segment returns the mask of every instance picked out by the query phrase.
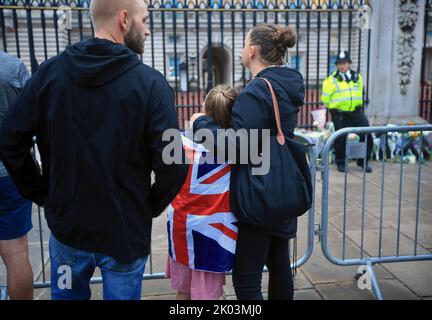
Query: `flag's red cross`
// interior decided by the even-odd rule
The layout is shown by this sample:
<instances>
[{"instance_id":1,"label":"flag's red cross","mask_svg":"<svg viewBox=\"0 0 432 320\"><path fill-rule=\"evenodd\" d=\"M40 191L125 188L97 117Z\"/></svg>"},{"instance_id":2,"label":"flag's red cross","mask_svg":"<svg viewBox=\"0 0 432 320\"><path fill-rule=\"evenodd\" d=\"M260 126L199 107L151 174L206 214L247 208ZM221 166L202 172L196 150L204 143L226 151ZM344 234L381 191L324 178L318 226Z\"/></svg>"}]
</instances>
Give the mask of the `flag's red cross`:
<instances>
[{"instance_id":1,"label":"flag's red cross","mask_svg":"<svg viewBox=\"0 0 432 320\"><path fill-rule=\"evenodd\" d=\"M196 150L192 147L185 145L186 154L189 159L193 159L193 164L189 167L189 171L187 179L180 192L171 204L173 212L172 217L172 245L171 250L174 250L173 255L178 263L188 266L190 266L190 258L188 252L187 221L188 217L199 217L205 220L208 218L208 223L199 224L204 228L207 228L203 234L211 234L215 232L219 234L216 241L223 248L225 244L237 241L237 228L231 223L235 220L230 207L229 181L231 165L225 164L218 165L212 164L199 164L199 159L205 153ZM216 216L221 218L215 221Z\"/></svg>"}]
</instances>

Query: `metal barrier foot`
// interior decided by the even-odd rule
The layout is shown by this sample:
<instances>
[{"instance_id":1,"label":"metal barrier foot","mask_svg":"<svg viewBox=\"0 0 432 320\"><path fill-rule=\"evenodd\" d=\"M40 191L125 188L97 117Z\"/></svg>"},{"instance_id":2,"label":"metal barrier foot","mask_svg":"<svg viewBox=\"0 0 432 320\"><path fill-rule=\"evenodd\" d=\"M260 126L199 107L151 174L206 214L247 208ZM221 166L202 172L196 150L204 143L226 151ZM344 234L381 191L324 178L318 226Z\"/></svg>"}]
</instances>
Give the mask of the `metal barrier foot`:
<instances>
[{"instance_id":1,"label":"metal barrier foot","mask_svg":"<svg viewBox=\"0 0 432 320\"><path fill-rule=\"evenodd\" d=\"M7 300L8 300L7 286L0 286L0 301Z\"/></svg>"},{"instance_id":2,"label":"metal barrier foot","mask_svg":"<svg viewBox=\"0 0 432 320\"><path fill-rule=\"evenodd\" d=\"M367 265L369 276L370 274L371 280L373 293L374 293L377 300L383 300L383 297L381 291L379 287L378 282L373 269L373 264L369 261L368 261Z\"/></svg>"}]
</instances>

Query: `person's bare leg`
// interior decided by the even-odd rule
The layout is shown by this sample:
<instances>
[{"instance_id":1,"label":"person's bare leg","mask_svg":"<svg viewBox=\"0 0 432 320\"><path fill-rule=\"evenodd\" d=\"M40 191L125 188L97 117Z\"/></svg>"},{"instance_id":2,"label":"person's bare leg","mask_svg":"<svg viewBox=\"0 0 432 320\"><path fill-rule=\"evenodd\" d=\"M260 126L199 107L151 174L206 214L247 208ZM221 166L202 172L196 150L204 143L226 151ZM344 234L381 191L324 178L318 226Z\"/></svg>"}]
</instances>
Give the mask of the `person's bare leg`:
<instances>
[{"instance_id":1,"label":"person's bare leg","mask_svg":"<svg viewBox=\"0 0 432 320\"><path fill-rule=\"evenodd\" d=\"M8 294L12 300L33 300L33 274L29 259L28 248L28 244L27 235L18 239L12 240L0 240L0 255L6 266L7 270L7 276Z\"/></svg>"},{"instance_id":2,"label":"person's bare leg","mask_svg":"<svg viewBox=\"0 0 432 320\"><path fill-rule=\"evenodd\" d=\"M177 292L176 299L177 300L191 300L191 295L189 293Z\"/></svg>"}]
</instances>

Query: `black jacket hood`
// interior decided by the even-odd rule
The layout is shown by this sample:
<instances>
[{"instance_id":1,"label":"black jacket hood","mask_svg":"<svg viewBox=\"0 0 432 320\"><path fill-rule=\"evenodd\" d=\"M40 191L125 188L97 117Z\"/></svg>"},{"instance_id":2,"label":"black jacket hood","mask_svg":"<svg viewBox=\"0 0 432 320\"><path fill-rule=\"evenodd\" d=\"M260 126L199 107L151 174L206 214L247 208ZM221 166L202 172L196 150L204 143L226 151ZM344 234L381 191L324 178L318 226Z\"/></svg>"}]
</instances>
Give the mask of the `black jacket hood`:
<instances>
[{"instance_id":1,"label":"black jacket hood","mask_svg":"<svg viewBox=\"0 0 432 320\"><path fill-rule=\"evenodd\" d=\"M294 69L287 67L271 67L263 70L256 76L259 77L269 78L273 80L280 85L280 89L284 90L286 92L294 106L298 108L304 105L304 81L302 76L299 72Z\"/></svg>"},{"instance_id":2,"label":"black jacket hood","mask_svg":"<svg viewBox=\"0 0 432 320\"><path fill-rule=\"evenodd\" d=\"M94 38L69 46L60 56L60 60L62 65L73 79L80 85L86 87L96 87L104 85L112 81L132 68L141 63L136 54L122 44L117 44L105 39Z\"/></svg>"}]
</instances>

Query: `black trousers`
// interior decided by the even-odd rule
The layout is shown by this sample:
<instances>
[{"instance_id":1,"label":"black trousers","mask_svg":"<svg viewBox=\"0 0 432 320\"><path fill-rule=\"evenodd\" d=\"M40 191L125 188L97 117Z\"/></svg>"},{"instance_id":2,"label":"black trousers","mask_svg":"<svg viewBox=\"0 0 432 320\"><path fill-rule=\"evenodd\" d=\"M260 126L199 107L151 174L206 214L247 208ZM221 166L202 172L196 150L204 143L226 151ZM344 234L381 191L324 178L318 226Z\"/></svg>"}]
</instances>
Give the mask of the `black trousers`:
<instances>
[{"instance_id":1,"label":"black trousers","mask_svg":"<svg viewBox=\"0 0 432 320\"><path fill-rule=\"evenodd\" d=\"M353 112L340 112L336 110L330 110L331 115L335 126L335 130L337 131L343 128L352 127L369 127L370 125L368 120L364 112L364 108L357 108L357 110ZM346 145L347 135L344 135L335 141L334 148L335 146L336 164L344 164L345 162ZM367 134L367 154L366 161L369 161L370 159L373 148L373 139L371 134ZM360 141L363 142L365 141L365 133L360 136ZM363 159L358 159L357 163L360 165L363 165Z\"/></svg>"},{"instance_id":2,"label":"black trousers","mask_svg":"<svg viewBox=\"0 0 432 320\"><path fill-rule=\"evenodd\" d=\"M266 264L269 271L268 300L292 300L294 295L294 289L293 278L291 270L288 244L289 240L279 238L272 236L268 230L262 228L239 223L239 230L233 272L233 283L237 298L240 300L263 300L263 296L261 290L261 285L263 268Z\"/></svg>"}]
</instances>

